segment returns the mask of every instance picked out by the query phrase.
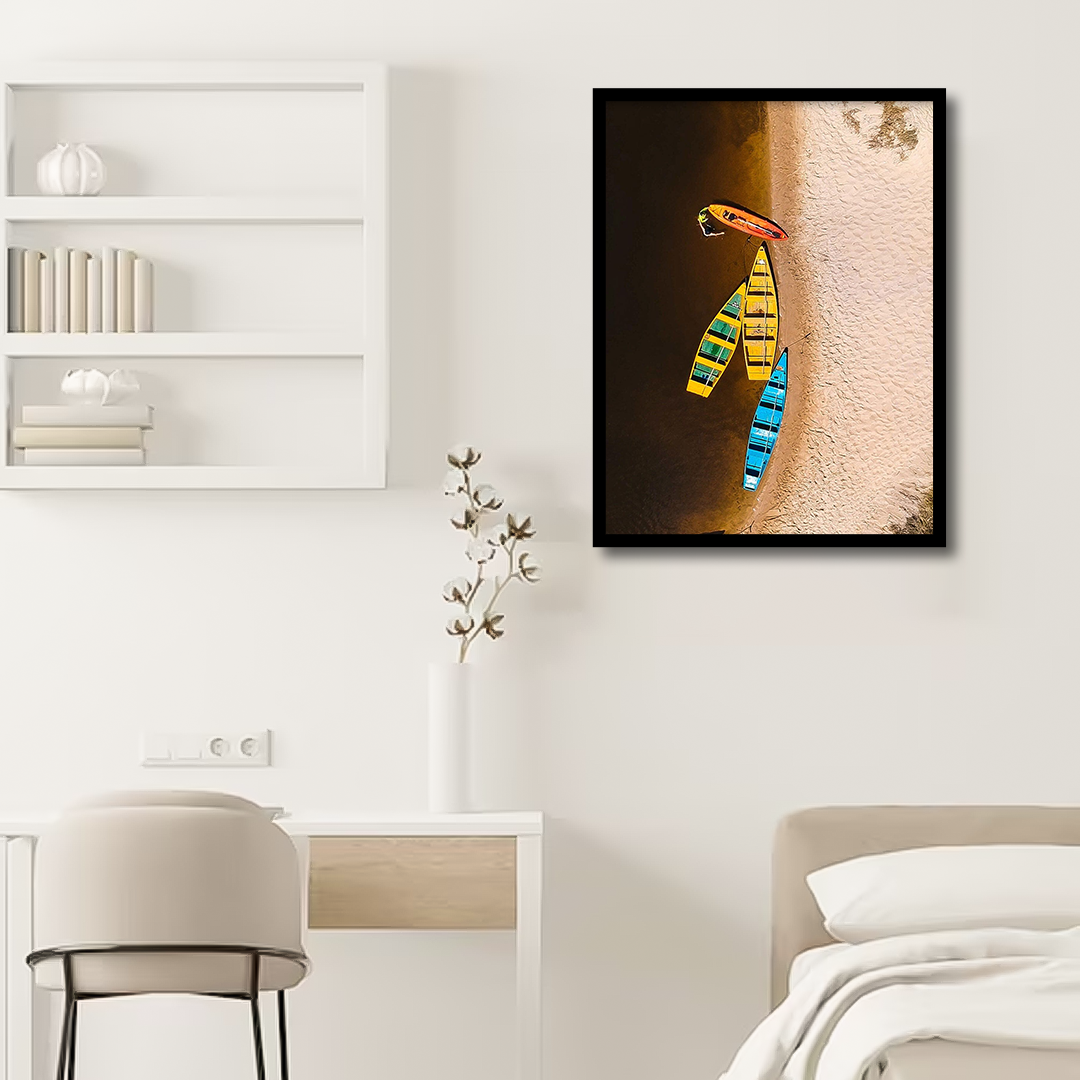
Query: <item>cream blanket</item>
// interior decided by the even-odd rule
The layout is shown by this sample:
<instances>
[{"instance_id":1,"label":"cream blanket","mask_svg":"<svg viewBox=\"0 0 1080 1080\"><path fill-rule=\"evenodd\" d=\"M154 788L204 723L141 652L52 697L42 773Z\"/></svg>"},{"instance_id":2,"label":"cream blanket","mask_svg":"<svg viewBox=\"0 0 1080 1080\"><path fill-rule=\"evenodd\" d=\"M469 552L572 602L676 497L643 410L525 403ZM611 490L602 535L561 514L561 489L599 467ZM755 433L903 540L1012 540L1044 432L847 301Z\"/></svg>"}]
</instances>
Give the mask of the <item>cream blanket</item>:
<instances>
[{"instance_id":1,"label":"cream blanket","mask_svg":"<svg viewBox=\"0 0 1080 1080\"><path fill-rule=\"evenodd\" d=\"M1041 1048L1080 1048L1080 928L1056 932L997 929L947 931L890 938L854 945L823 958L745 1042L721 1080L860 1080L890 1047L913 1040L936 1037L965 1042Z\"/></svg>"}]
</instances>

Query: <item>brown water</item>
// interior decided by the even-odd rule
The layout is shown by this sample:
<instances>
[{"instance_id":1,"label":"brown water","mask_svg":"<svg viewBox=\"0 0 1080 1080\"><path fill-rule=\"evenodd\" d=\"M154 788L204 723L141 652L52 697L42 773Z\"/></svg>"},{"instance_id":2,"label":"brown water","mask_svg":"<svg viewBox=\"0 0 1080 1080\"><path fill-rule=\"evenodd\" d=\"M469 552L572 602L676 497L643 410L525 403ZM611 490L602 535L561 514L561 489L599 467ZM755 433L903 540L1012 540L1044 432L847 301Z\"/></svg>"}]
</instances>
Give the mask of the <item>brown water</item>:
<instances>
[{"instance_id":1,"label":"brown water","mask_svg":"<svg viewBox=\"0 0 1080 1080\"><path fill-rule=\"evenodd\" d=\"M764 102L657 102L608 102L606 126L606 281L605 324L607 533L616 534L739 532L748 524L756 495L741 488L747 436L763 383L748 381L741 342L709 399L686 392L686 384L699 341L707 325L748 272L760 240L731 229L723 237L705 239L695 217L708 202L733 201L771 217L767 116Z\"/></svg>"}]
</instances>

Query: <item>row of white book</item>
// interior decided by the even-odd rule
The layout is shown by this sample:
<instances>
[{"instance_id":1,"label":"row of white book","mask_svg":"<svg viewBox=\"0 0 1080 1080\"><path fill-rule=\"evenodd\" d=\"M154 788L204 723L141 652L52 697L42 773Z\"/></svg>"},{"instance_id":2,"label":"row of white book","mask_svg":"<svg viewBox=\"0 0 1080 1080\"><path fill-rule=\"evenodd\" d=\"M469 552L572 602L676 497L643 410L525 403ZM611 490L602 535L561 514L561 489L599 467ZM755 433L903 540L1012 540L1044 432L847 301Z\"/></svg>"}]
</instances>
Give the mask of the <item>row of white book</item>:
<instances>
[{"instance_id":1,"label":"row of white book","mask_svg":"<svg viewBox=\"0 0 1080 1080\"><path fill-rule=\"evenodd\" d=\"M153 268L151 262L130 250L106 247L99 254L58 246L51 252L15 247L8 247L8 328L10 332L122 332L150 332L153 328Z\"/></svg>"},{"instance_id":2,"label":"row of white book","mask_svg":"<svg viewBox=\"0 0 1080 1080\"><path fill-rule=\"evenodd\" d=\"M80 405L23 405L21 412L21 423L12 431L12 447L22 453L22 465L145 465L144 433L153 427L153 407L145 405Z\"/></svg>"}]
</instances>

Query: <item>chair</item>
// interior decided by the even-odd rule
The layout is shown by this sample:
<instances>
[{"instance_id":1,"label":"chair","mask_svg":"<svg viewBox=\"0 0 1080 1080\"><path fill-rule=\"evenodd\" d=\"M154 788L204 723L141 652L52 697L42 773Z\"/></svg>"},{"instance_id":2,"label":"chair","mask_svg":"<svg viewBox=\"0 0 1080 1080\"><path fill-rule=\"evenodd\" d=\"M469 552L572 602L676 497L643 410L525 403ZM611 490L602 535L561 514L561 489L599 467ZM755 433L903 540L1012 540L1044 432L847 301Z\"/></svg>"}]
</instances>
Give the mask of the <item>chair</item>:
<instances>
[{"instance_id":1,"label":"chair","mask_svg":"<svg viewBox=\"0 0 1080 1080\"><path fill-rule=\"evenodd\" d=\"M257 1080L266 1080L266 1070L259 996L262 991L276 992L281 1080L288 1080L285 992L298 984L311 968L301 942L301 881L295 846L262 808L244 799L217 793L182 791L141 791L110 794L76 804L39 838L35 859L34 950L27 958L37 985L65 993L56 1080L74 1080L79 1001L136 994L185 993L250 1001Z\"/></svg>"}]
</instances>

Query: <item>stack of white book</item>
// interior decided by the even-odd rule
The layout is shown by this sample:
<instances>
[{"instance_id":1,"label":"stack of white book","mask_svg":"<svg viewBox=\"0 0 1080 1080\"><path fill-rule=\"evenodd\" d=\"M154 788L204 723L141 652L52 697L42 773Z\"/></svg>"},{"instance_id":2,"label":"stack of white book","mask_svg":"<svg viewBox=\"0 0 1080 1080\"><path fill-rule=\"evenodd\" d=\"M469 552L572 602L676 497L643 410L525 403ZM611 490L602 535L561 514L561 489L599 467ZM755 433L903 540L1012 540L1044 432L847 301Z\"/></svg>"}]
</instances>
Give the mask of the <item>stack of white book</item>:
<instances>
[{"instance_id":1,"label":"stack of white book","mask_svg":"<svg viewBox=\"0 0 1080 1080\"><path fill-rule=\"evenodd\" d=\"M20 426L15 426L12 436L12 447L22 451L24 465L145 465L144 431L153 428L153 407L144 405L23 405Z\"/></svg>"},{"instance_id":2,"label":"stack of white book","mask_svg":"<svg viewBox=\"0 0 1080 1080\"><path fill-rule=\"evenodd\" d=\"M153 265L130 250L104 247L99 254L63 247L47 252L11 246L8 250L8 332L149 332L153 330Z\"/></svg>"}]
</instances>

